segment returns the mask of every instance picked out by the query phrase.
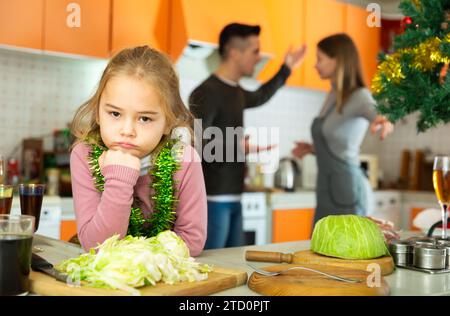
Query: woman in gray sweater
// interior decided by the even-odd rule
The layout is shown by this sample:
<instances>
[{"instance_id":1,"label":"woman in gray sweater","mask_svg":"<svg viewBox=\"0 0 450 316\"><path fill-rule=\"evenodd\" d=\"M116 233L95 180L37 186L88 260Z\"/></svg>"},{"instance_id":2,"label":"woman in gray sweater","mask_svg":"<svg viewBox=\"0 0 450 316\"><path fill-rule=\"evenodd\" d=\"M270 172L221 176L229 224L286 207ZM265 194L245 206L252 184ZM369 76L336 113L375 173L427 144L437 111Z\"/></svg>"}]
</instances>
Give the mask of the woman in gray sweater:
<instances>
[{"instance_id":1,"label":"woman in gray sweater","mask_svg":"<svg viewBox=\"0 0 450 316\"><path fill-rule=\"evenodd\" d=\"M320 114L313 122L311 130L312 134L313 144L297 142L293 154L300 159L311 152L317 156L318 172L316 191L317 204L314 222L328 215L352 214L365 215L370 205L372 193L369 183L360 167L359 154L361 144L369 126L373 134L381 129L381 140L393 130L393 125L383 116L376 114L375 103L370 92L363 83L360 61L356 47L351 38L345 34L336 34L323 39L317 44L317 62L315 67L322 79L330 80L332 88L327 97Z\"/></svg>"}]
</instances>

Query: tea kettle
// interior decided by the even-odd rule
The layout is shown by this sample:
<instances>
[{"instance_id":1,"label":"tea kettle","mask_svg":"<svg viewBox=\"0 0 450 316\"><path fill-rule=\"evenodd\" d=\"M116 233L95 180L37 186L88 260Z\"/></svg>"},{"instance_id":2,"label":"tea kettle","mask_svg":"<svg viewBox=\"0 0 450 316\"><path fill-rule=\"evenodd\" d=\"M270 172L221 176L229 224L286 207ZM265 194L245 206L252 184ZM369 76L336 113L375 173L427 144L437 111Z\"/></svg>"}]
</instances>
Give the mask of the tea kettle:
<instances>
[{"instance_id":1,"label":"tea kettle","mask_svg":"<svg viewBox=\"0 0 450 316\"><path fill-rule=\"evenodd\" d=\"M295 191L296 188L301 186L300 168L297 162L294 158L285 157L280 160L278 169L275 173L274 180L274 185L276 188L280 188L290 192Z\"/></svg>"}]
</instances>

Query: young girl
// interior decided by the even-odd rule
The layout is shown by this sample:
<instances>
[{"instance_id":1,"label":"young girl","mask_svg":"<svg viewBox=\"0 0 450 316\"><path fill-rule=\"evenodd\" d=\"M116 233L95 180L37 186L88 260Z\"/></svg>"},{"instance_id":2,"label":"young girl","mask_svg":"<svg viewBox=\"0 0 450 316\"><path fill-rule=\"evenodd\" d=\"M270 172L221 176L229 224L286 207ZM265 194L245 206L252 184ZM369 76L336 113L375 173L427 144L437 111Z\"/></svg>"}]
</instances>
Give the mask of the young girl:
<instances>
[{"instance_id":1,"label":"young girl","mask_svg":"<svg viewBox=\"0 0 450 316\"><path fill-rule=\"evenodd\" d=\"M181 100L178 78L168 58L147 46L123 50L113 57L104 71L96 93L77 110L72 125L72 132L77 140L71 154L70 162L74 203L79 239L85 251L117 233L122 237L128 234L135 236L152 236L163 230L171 229L183 239L189 248L191 256L198 256L203 249L206 237L207 213L206 193L200 159L191 145L171 137L176 127L191 130L192 116Z\"/></svg>"}]
</instances>

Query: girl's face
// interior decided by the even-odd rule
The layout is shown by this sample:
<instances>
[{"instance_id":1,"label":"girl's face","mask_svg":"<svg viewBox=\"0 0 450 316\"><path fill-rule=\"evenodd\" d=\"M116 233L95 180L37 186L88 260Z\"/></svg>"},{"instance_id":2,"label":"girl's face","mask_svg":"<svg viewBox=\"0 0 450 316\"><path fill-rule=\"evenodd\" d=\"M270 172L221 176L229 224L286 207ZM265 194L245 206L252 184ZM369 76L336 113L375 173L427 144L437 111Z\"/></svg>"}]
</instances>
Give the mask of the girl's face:
<instances>
[{"instance_id":1,"label":"girl's face","mask_svg":"<svg viewBox=\"0 0 450 316\"><path fill-rule=\"evenodd\" d=\"M317 49L317 61L315 67L321 79L325 80L328 79L333 79L335 75L337 64L336 58L331 58L318 48Z\"/></svg>"},{"instance_id":2,"label":"girl's face","mask_svg":"<svg viewBox=\"0 0 450 316\"><path fill-rule=\"evenodd\" d=\"M124 75L120 75L110 79L106 85L100 99L98 122L100 129L101 138L108 149L119 150L140 158L144 157L153 151L159 143L163 135L168 133L168 129L166 119L160 99L152 85L131 76Z\"/></svg>"}]
</instances>

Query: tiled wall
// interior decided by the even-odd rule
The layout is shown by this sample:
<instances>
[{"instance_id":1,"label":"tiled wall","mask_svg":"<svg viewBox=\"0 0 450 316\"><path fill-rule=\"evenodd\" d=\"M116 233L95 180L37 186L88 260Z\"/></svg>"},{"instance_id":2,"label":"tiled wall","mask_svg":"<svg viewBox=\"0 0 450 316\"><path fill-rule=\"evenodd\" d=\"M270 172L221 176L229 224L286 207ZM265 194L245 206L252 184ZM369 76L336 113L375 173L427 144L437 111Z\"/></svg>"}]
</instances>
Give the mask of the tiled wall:
<instances>
[{"instance_id":1,"label":"tiled wall","mask_svg":"<svg viewBox=\"0 0 450 316\"><path fill-rule=\"evenodd\" d=\"M106 61L89 59L81 60L52 56L46 56L39 54L1 49L0 54L0 124L1 130L0 153L8 157L19 144L23 138L32 137L44 137L44 146L46 150L52 150L52 139L50 135L54 129L64 128L70 122L77 107L92 94L103 69ZM15 151L14 156L18 157L19 152Z\"/></svg>"},{"instance_id":2,"label":"tiled wall","mask_svg":"<svg viewBox=\"0 0 450 316\"><path fill-rule=\"evenodd\" d=\"M441 125L424 133L417 134L416 127L417 115L414 114L407 117L395 125L394 133L383 141L380 141L377 136L368 134L362 147L362 151L366 153L371 153L378 154L380 158L380 166L383 171L384 180L387 182L398 181L399 173L401 162L402 150L410 150L412 158L410 165L410 175L412 175L412 167L414 163L414 154L416 150L430 150L429 159L432 159L434 155L441 154L450 155L450 125Z\"/></svg>"}]
</instances>

